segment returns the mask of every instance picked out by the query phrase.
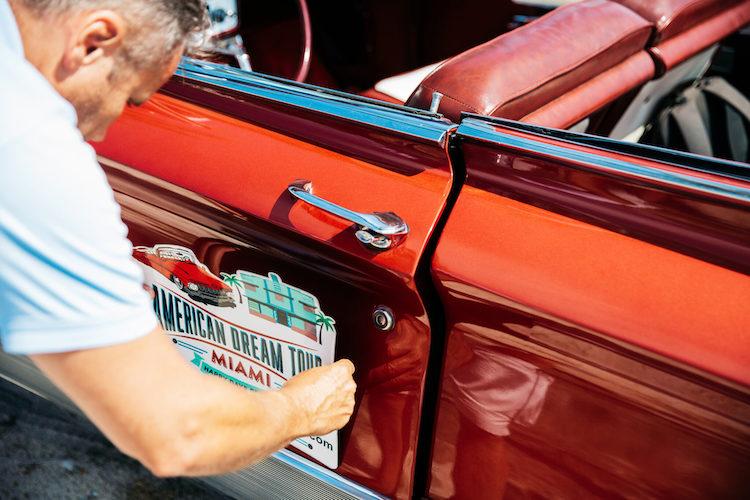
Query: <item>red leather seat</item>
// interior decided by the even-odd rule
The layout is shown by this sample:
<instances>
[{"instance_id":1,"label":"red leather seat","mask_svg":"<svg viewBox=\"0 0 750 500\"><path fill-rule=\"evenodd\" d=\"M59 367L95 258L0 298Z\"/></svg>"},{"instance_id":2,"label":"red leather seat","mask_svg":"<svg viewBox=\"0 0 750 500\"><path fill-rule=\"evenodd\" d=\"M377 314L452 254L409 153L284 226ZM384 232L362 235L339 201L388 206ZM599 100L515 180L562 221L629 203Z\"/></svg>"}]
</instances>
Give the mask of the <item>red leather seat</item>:
<instances>
[{"instance_id":1,"label":"red leather seat","mask_svg":"<svg viewBox=\"0 0 750 500\"><path fill-rule=\"evenodd\" d=\"M381 92L374 88L358 93L362 96L394 104L402 104L404 102L388 94Z\"/></svg>"},{"instance_id":2,"label":"red leather seat","mask_svg":"<svg viewBox=\"0 0 750 500\"><path fill-rule=\"evenodd\" d=\"M653 62L644 50L653 30L652 24L628 8L609 0L586 0L559 8L528 24L448 60L425 78L405 104L425 109L429 107L434 91L444 95L437 111L457 122L463 111L524 121L551 127L567 128L652 78L655 70Z\"/></svg>"},{"instance_id":3,"label":"red leather seat","mask_svg":"<svg viewBox=\"0 0 750 500\"><path fill-rule=\"evenodd\" d=\"M660 74L697 54L736 31L750 21L750 0L613 0L627 7L655 25L655 33L650 44L652 53L658 65Z\"/></svg>"}]
</instances>

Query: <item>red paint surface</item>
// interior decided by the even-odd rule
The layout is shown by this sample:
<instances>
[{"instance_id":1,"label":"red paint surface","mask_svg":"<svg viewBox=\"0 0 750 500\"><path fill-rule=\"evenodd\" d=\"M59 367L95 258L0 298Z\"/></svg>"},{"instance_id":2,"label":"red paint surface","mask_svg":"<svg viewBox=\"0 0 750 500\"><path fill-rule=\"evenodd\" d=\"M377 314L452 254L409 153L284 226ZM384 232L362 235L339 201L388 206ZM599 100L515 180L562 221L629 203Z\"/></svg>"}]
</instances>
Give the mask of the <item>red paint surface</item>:
<instances>
[{"instance_id":1,"label":"red paint surface","mask_svg":"<svg viewBox=\"0 0 750 500\"><path fill-rule=\"evenodd\" d=\"M560 142L562 153L525 152L522 146L472 138L465 138L462 147L463 157L470 168L467 177L467 185L536 206L646 241L742 272L750 272L750 202L694 187L692 182L668 183L658 175L629 172L571 158L566 153L578 151L649 168L654 172L667 172L724 185L729 189L750 190L748 182L581 145ZM500 126L491 126L498 134L517 136L530 141L536 148L554 144L554 139L527 133ZM690 163L689 156L681 160Z\"/></svg>"},{"instance_id":2,"label":"red paint surface","mask_svg":"<svg viewBox=\"0 0 750 500\"><path fill-rule=\"evenodd\" d=\"M174 244L190 247L213 274L245 269L262 274L273 270L286 282L316 295L326 313L336 319L338 357L351 358L357 368L357 405L351 421L340 433L341 464L336 472L387 495L405 499L411 496L423 388L430 334L425 311L414 282L414 271L450 188L451 174L442 146L378 131L350 141L352 149L362 148L361 140L372 143L377 152L395 148L402 152L389 157L387 167L300 140L160 94L139 109L129 109L113 127L106 142L96 145L98 154L132 168L112 167L105 169L121 203L134 245ZM297 201L286 191L289 184L300 178L312 181L316 195L357 211L393 211L406 220L411 232L399 247L375 253L358 242L349 223ZM282 130L291 123L297 132L310 129L312 137L326 133L340 151L348 144L338 138L347 128L328 128L327 117L301 116L292 109L284 114L268 111L274 103L253 102L265 120L275 120L273 130ZM391 306L397 320L394 330L386 335L374 327L370 316L377 305Z\"/></svg>"},{"instance_id":3,"label":"red paint surface","mask_svg":"<svg viewBox=\"0 0 750 500\"><path fill-rule=\"evenodd\" d=\"M750 276L693 257L492 192L511 174L498 165L478 164L480 155L467 156L469 185L463 188L440 240L433 263L433 275L446 308L448 332L428 494L436 498L561 497L653 497L708 498L746 495L750 490L750 448ZM532 173L537 165L554 162L507 150L502 156L510 164L525 164ZM673 195L670 202L679 204L679 195Z\"/></svg>"},{"instance_id":4,"label":"red paint surface","mask_svg":"<svg viewBox=\"0 0 750 500\"><path fill-rule=\"evenodd\" d=\"M478 289L489 291L534 310L671 358L700 369L744 384L750 385L750 276L714 265L632 238L467 186L460 196L439 246L435 259L435 270L443 281L466 283ZM491 220L481 215L493 213Z\"/></svg>"},{"instance_id":5,"label":"red paint surface","mask_svg":"<svg viewBox=\"0 0 750 500\"><path fill-rule=\"evenodd\" d=\"M746 498L750 492L748 440L749 413L746 393L735 393L702 381L686 381L658 364L581 335L574 329L549 328L545 321L518 312L491 300L482 301L494 314L494 326L457 325L452 329L435 435L429 493L431 498ZM458 383L470 379L478 389L487 384L498 397L488 398L479 390L456 389ZM478 406L468 398L479 396Z\"/></svg>"},{"instance_id":6,"label":"red paint surface","mask_svg":"<svg viewBox=\"0 0 750 500\"><path fill-rule=\"evenodd\" d=\"M412 274L450 187L450 171L446 168L425 168L422 172L407 176L244 122L168 96L157 95L141 108L128 110L113 126L106 141L95 145L97 153L179 186L294 230L309 237L334 244L338 248L400 274L406 279ZM355 238L340 235L352 225L302 203L296 203L286 192L288 185L300 178L312 180L315 194L345 207L361 212L392 211L404 218L411 232L402 245L387 252L372 252L358 243Z\"/></svg>"}]
</instances>

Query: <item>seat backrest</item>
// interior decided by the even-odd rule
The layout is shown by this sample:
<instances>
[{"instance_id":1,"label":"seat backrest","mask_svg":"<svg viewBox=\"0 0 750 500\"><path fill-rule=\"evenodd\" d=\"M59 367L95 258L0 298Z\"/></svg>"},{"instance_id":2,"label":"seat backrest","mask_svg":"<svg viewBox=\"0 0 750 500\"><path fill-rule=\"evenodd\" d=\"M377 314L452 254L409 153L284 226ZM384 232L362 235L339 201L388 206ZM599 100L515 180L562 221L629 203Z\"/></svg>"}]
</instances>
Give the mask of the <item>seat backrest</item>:
<instances>
[{"instance_id":1,"label":"seat backrest","mask_svg":"<svg viewBox=\"0 0 750 500\"><path fill-rule=\"evenodd\" d=\"M750 21L750 0L614 0L629 8L654 24L655 30L648 50L656 63L656 79L646 84L633 99L625 111L618 118L612 130L593 130L592 132L627 141L639 141L642 135L667 96L702 77L708 69L720 41ZM605 124L614 120L602 120Z\"/></svg>"},{"instance_id":2,"label":"seat backrest","mask_svg":"<svg viewBox=\"0 0 750 500\"><path fill-rule=\"evenodd\" d=\"M739 0L614 0L631 9L647 20L653 23L656 29L650 45L656 45L686 31L705 20L719 13L732 4L739 3Z\"/></svg>"},{"instance_id":3,"label":"seat backrest","mask_svg":"<svg viewBox=\"0 0 750 500\"><path fill-rule=\"evenodd\" d=\"M660 75L703 51L739 29L750 21L750 0L613 0L631 9L645 19L654 24L655 30L649 49L657 64L657 74Z\"/></svg>"},{"instance_id":4,"label":"seat backrest","mask_svg":"<svg viewBox=\"0 0 750 500\"><path fill-rule=\"evenodd\" d=\"M579 88L597 80L599 87L591 90L595 94L597 106L605 105L632 88L645 82L653 76L653 64L643 51L653 31L653 25L628 8L608 0L586 0L559 8L536 20L446 61L425 78L409 99L407 105L427 109L435 91L444 95L437 111L457 122L464 111L518 120L533 116L532 122L552 127L566 128L595 110L573 109L569 106L587 106L585 93L558 108L550 105L567 94L576 94ZM627 79L608 73L613 70L626 72ZM623 88L623 81L630 88Z\"/></svg>"}]
</instances>

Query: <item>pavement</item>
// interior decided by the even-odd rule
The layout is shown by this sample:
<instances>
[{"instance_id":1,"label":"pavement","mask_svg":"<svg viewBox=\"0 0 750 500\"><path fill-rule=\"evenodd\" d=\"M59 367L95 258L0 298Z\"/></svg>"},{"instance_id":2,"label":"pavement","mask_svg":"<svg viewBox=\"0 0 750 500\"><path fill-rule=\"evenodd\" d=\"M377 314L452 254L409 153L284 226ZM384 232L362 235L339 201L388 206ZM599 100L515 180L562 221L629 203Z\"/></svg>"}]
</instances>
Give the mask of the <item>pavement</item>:
<instances>
[{"instance_id":1,"label":"pavement","mask_svg":"<svg viewBox=\"0 0 750 500\"><path fill-rule=\"evenodd\" d=\"M122 454L84 417L61 408L0 378L0 499L160 499L230 499L193 479L158 479L136 461Z\"/></svg>"}]
</instances>

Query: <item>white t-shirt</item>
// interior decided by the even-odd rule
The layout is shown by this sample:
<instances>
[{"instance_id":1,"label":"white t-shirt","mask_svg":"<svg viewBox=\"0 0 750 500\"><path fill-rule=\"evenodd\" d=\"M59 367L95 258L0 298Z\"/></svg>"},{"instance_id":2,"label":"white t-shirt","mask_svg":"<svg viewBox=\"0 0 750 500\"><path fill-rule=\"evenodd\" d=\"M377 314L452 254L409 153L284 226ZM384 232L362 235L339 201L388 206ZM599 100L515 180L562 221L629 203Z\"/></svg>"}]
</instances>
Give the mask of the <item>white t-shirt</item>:
<instances>
[{"instance_id":1,"label":"white t-shirt","mask_svg":"<svg viewBox=\"0 0 750 500\"><path fill-rule=\"evenodd\" d=\"M75 110L24 57L23 47L13 14L6 0L0 0L0 339L5 352L24 354L51 353L99 347L128 341L151 332L157 325L148 296L142 286L142 272L131 256L132 247L127 238L127 229L120 219L120 208L91 147L85 143L76 126L77 120Z\"/></svg>"}]
</instances>

